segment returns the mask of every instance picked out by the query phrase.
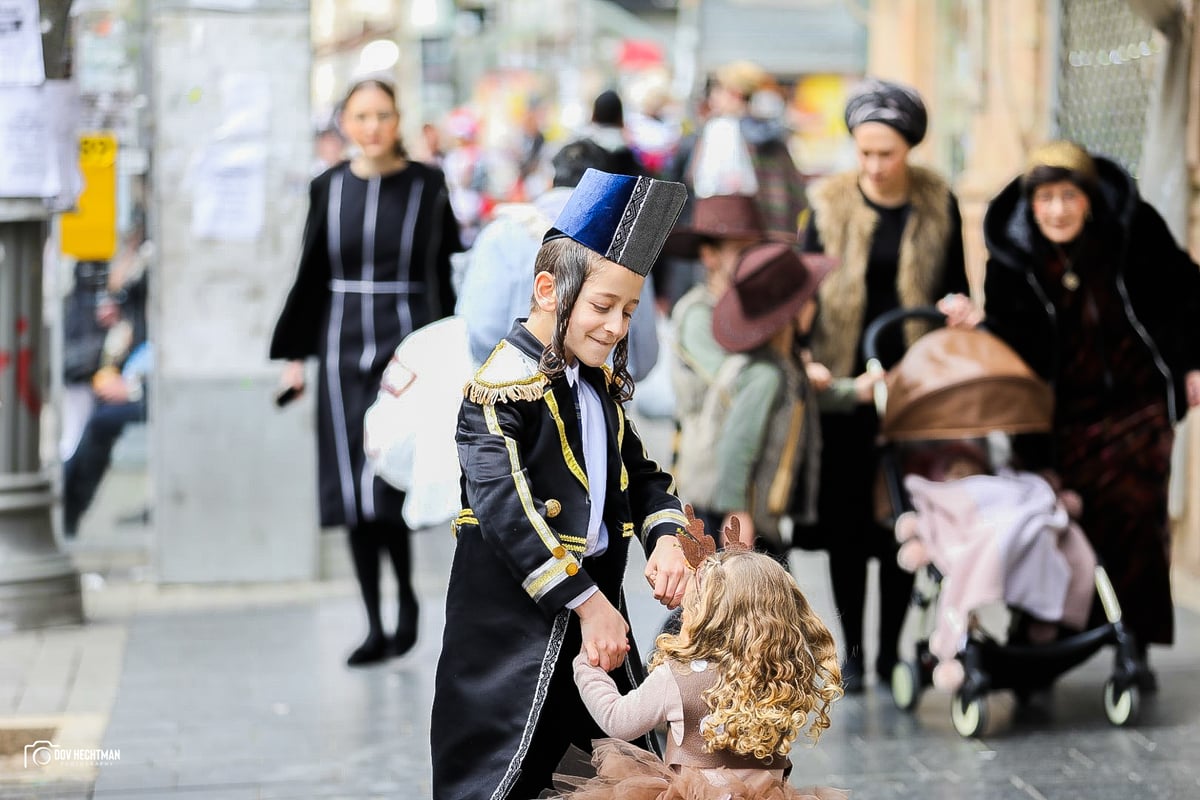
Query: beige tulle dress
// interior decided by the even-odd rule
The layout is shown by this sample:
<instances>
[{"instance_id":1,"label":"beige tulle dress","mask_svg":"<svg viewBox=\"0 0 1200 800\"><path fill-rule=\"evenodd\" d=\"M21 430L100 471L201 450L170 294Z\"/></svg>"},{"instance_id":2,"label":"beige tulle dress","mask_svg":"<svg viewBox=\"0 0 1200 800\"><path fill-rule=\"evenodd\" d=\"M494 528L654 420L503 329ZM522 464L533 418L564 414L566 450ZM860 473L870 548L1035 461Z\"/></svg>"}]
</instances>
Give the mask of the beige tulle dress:
<instances>
[{"instance_id":1,"label":"beige tulle dress","mask_svg":"<svg viewBox=\"0 0 1200 800\"><path fill-rule=\"evenodd\" d=\"M614 738L596 740L590 757L574 748L555 774L555 792L545 796L567 800L847 800L848 792L827 787L795 788L786 782L791 762L779 756L770 763L726 752L705 753L700 728L707 709L702 694L716 682L717 672L704 660L684 664L669 662L658 667L637 690L622 696L609 676L580 656L574 661L575 677L585 704L602 729ZM668 724L667 746L664 760L623 740L636 738L662 723Z\"/></svg>"}]
</instances>

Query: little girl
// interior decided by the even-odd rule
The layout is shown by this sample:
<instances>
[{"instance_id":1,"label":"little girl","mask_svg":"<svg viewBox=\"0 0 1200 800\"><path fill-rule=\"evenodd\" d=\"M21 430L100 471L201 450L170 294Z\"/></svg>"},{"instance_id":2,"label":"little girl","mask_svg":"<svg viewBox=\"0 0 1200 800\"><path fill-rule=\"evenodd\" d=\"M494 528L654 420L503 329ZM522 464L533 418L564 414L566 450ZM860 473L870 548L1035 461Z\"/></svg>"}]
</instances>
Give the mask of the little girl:
<instances>
[{"instance_id":1,"label":"little girl","mask_svg":"<svg viewBox=\"0 0 1200 800\"><path fill-rule=\"evenodd\" d=\"M611 678L581 654L574 661L575 679L586 707L611 739L594 742L592 761L598 776L582 779L558 775L557 789L569 788L568 800L654 800L665 797L695 800L798 800L802 798L846 798L845 791L821 787L801 791L786 784L791 767L788 755L802 731L814 744L830 723L829 706L842 695L837 652L830 632L811 607L792 577L776 560L741 543L736 517L726 532L726 548L719 553L688 506L688 533L678 534L689 563L695 566L683 600L682 631L658 636L647 680L637 689L622 696ZM623 741L643 734L664 722L669 724L665 763Z\"/></svg>"}]
</instances>

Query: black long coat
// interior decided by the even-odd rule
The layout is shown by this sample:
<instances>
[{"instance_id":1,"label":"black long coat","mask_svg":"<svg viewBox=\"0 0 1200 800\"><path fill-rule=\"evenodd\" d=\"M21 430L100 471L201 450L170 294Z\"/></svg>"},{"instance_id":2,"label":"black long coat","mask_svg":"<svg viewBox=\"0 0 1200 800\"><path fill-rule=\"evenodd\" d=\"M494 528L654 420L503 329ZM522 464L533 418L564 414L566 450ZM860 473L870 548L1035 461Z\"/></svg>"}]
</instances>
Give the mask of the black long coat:
<instances>
[{"instance_id":1,"label":"black long coat","mask_svg":"<svg viewBox=\"0 0 1200 800\"><path fill-rule=\"evenodd\" d=\"M355 176L343 162L314 179L310 186L310 203L298 272L271 340L271 359L319 358L318 403L319 516L322 526L350 525L375 519L402 525L403 494L377 479L366 466L363 445L363 416L377 395L383 371L399 341L414 330L453 313L455 302L451 281L450 254L461 250L458 227L448 203L445 179L439 170L411 161L403 170L367 180Z\"/></svg>"},{"instance_id":2,"label":"black long coat","mask_svg":"<svg viewBox=\"0 0 1200 800\"><path fill-rule=\"evenodd\" d=\"M1167 482L1173 422L1186 411L1185 374L1200 367L1200 270L1176 244L1159 214L1139 197L1133 179L1112 161L1096 158L1101 188L1092 195L1091 217L1080 239L1057 253L1037 230L1018 178L991 202L985 218L985 235L990 256L985 280L986 326L1010 344L1032 368L1055 386L1055 429L1048 448L1036 448L1060 474L1063 484L1083 497L1081 526L1110 573L1126 622L1141 643L1170 643L1173 639L1173 611L1170 588ZM1071 290L1060 279L1068 253L1081 283Z\"/></svg>"},{"instance_id":3,"label":"black long coat","mask_svg":"<svg viewBox=\"0 0 1200 800\"><path fill-rule=\"evenodd\" d=\"M571 388L563 376L548 383L536 368L543 345L518 322L477 374L462 405L456 436L463 475L462 512L455 524L457 540L447 593L445 633L437 674L432 718L433 796L439 800L513 797L511 790L522 774L549 774L572 742L590 752L590 739L601 734L581 702L571 676L571 661L581 648L579 619L565 605L593 585L625 614L622 586L630 541L636 536L649 554L661 536L672 536L686 523L670 477L647 457L638 435L619 404L610 399L607 374L582 365L579 375L601 395L608 435L607 489L603 519L608 532L608 549L600 556L582 557L590 510L581 434ZM625 692L642 680L641 661L631 636L631 651L613 677Z\"/></svg>"}]
</instances>

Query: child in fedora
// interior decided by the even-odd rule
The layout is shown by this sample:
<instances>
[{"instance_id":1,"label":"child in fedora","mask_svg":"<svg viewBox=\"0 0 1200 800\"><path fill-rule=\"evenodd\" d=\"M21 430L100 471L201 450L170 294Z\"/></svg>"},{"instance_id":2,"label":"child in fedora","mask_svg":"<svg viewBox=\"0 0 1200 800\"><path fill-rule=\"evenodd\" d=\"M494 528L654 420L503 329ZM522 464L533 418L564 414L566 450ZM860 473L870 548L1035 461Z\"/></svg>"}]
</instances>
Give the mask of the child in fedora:
<instances>
[{"instance_id":1,"label":"child in fedora","mask_svg":"<svg viewBox=\"0 0 1200 800\"><path fill-rule=\"evenodd\" d=\"M686 199L682 184L587 170L537 254L530 317L516 322L466 387L455 436L462 472L462 510L454 524L457 541L447 591L444 641L436 675L431 731L434 799L531 798L550 787L553 771L571 743L587 751L599 730L587 712L572 679L571 659L583 649L590 663L609 673L625 692L637 686L643 675L629 632L622 587L630 541L636 537L647 553L646 577L656 597L670 608L682 602L687 565L674 535L687 522L669 476L650 460L622 405L632 394L625 338L644 280Z\"/></svg>"},{"instance_id":2,"label":"child in fedora","mask_svg":"<svg viewBox=\"0 0 1200 800\"><path fill-rule=\"evenodd\" d=\"M817 472L811 469L820 450L817 410L797 343L798 334L806 333L813 319L815 291L833 263L827 256L800 255L792 246L782 243L761 243L746 250L737 264L730 286L714 306L712 330L715 341L729 353L705 396L695 436L681 438L679 473L702 477L680 488L709 524L724 525L735 517L744 531L777 556L786 552L778 523L785 514L806 511L792 508L794 490L801 474L814 485ZM811 510L816 485L808 486L799 493Z\"/></svg>"}]
</instances>

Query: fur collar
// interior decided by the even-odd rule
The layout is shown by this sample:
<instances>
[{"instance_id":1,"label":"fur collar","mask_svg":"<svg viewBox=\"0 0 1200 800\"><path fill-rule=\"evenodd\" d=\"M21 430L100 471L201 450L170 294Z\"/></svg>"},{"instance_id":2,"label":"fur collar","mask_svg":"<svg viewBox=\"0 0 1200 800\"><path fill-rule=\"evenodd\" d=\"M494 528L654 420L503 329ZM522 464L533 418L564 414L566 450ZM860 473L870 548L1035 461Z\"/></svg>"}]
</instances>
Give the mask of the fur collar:
<instances>
[{"instance_id":1,"label":"fur collar","mask_svg":"<svg viewBox=\"0 0 1200 800\"><path fill-rule=\"evenodd\" d=\"M817 228L826 253L840 258L840 265L825 280L819 290L820 313L812 337L814 357L829 368L836 378L851 376L862 332L868 320L863 319L866 302L866 270L878 216L865 201L858 186L858 172L837 174L816 184L810 189L810 200ZM911 175L910 212L901 240L896 288L903 307L927 305L937 300L931 295L940 283L944 269L946 243L950 235L950 187L938 174L922 167L910 166ZM927 326L913 320L905 326L906 339L910 345Z\"/></svg>"}]
</instances>

